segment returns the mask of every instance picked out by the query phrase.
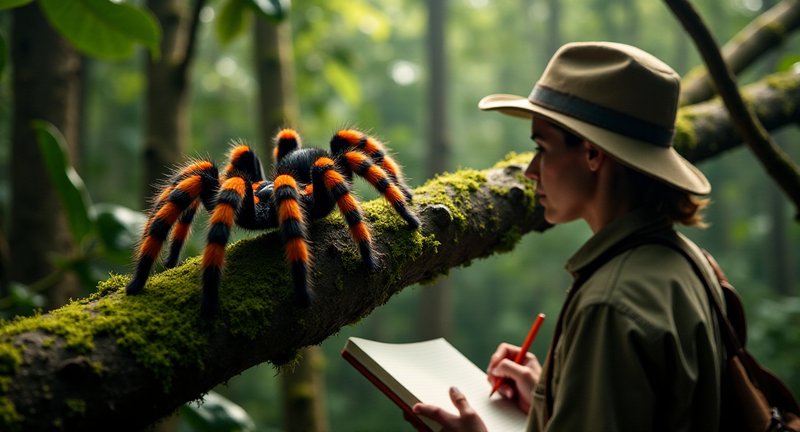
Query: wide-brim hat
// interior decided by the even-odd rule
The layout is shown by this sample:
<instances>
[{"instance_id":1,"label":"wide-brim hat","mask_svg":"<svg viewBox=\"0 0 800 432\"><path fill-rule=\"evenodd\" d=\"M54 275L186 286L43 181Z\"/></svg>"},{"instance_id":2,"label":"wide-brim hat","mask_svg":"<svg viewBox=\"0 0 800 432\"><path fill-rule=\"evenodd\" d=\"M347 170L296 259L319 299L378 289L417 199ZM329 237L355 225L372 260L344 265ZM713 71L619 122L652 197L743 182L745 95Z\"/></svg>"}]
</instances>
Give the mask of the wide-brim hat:
<instances>
[{"instance_id":1,"label":"wide-brim hat","mask_svg":"<svg viewBox=\"0 0 800 432\"><path fill-rule=\"evenodd\" d=\"M484 97L478 104L481 110L497 110L505 114L529 119L533 116L539 116L560 125L590 141L627 166L689 193L703 196L711 192L711 185L702 172L675 151L672 144L680 87L680 76L665 63L650 54L632 46L608 42L584 42L566 44L557 51L527 98L508 94L496 94Z\"/></svg>"}]
</instances>

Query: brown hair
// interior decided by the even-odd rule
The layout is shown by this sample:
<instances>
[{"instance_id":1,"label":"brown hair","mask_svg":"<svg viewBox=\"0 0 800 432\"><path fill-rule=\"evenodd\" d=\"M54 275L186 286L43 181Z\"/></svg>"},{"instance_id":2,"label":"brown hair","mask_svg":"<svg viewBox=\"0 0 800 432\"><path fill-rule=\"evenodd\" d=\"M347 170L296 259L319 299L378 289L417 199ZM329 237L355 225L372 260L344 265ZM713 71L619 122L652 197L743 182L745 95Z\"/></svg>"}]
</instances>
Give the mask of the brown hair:
<instances>
[{"instance_id":1,"label":"brown hair","mask_svg":"<svg viewBox=\"0 0 800 432\"><path fill-rule=\"evenodd\" d=\"M654 178L633 169L627 168L628 180L631 187L634 206L648 208L659 214L667 217L674 223L679 223L686 226L704 228L708 226L704 219L703 210L709 203L710 199L697 196L670 186Z\"/></svg>"}]
</instances>

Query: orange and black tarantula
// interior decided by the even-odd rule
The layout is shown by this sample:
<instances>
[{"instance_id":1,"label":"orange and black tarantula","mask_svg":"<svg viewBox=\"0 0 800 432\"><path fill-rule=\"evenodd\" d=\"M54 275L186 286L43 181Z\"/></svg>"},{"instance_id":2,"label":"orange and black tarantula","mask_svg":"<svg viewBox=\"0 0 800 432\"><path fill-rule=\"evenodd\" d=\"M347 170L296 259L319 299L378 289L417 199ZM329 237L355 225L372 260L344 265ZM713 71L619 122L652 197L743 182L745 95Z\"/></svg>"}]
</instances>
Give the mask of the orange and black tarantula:
<instances>
[{"instance_id":1,"label":"orange and black tarantula","mask_svg":"<svg viewBox=\"0 0 800 432\"><path fill-rule=\"evenodd\" d=\"M361 207L351 191L354 174L363 177L379 191L413 230L421 223L406 207L413 195L405 183L400 169L378 140L353 129L341 130L332 137L329 151L317 148L301 148L300 138L294 130L284 129L276 135L274 152L275 168L271 179L265 179L260 161L250 147L242 143L233 145L228 163L221 176L213 162L203 160L194 162L177 171L165 184L156 198L145 226L134 275L127 287L127 294L135 294L142 290L168 236L172 231L170 251L164 265L169 268L175 266L200 202L211 214L202 263L202 294L201 309L204 314L214 314L218 304L218 294L225 250L233 224L251 230L263 230L278 227L281 234L296 296L301 305L310 305L314 295L309 286L310 256L307 235L307 223L327 216L337 205L349 228L351 236L358 245L363 262L371 271L378 267L369 229L365 223Z\"/></svg>"}]
</instances>

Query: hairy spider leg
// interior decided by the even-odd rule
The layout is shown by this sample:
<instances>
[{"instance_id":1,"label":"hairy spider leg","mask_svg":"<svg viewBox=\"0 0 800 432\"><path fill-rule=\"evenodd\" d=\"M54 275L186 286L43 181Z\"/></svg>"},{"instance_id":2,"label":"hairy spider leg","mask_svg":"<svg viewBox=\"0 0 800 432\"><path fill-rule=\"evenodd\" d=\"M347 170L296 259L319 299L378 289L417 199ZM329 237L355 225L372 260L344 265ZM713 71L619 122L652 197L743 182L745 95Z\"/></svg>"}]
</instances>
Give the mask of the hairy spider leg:
<instances>
[{"instance_id":1,"label":"hairy spider leg","mask_svg":"<svg viewBox=\"0 0 800 432\"><path fill-rule=\"evenodd\" d=\"M300 203L300 194L297 183L293 177L287 174L282 174L275 177L273 198L277 207L279 228L285 247L285 256L290 266L295 294L299 303L308 307L313 301L313 295L308 276L308 268L310 264L310 255L307 243L306 223Z\"/></svg>"},{"instance_id":2,"label":"hairy spider leg","mask_svg":"<svg viewBox=\"0 0 800 432\"><path fill-rule=\"evenodd\" d=\"M245 179L238 177L231 177L224 181L219 191L215 207L211 215L207 237L207 244L203 252L202 265L202 279L203 289L201 301L201 310L204 315L212 315L218 307L219 291L222 270L224 263L225 248L230 237L231 229L235 221L236 216L247 190L252 189Z\"/></svg>"},{"instance_id":3,"label":"hairy spider leg","mask_svg":"<svg viewBox=\"0 0 800 432\"><path fill-rule=\"evenodd\" d=\"M277 133L275 139L275 146L273 150L273 159L276 164L288 154L302 147L302 143L299 135L294 129L285 128Z\"/></svg>"},{"instance_id":4,"label":"hairy spider leg","mask_svg":"<svg viewBox=\"0 0 800 432\"><path fill-rule=\"evenodd\" d=\"M173 226L183 212L200 196L203 185L203 178L201 174L195 174L182 180L174 187L146 225L146 230L140 246L137 265L133 278L126 288L127 293L133 294L142 290L154 263L159 255L164 242Z\"/></svg>"},{"instance_id":5,"label":"hairy spider leg","mask_svg":"<svg viewBox=\"0 0 800 432\"><path fill-rule=\"evenodd\" d=\"M396 185L390 181L386 172L381 168L373 163L369 157L360 151L348 151L343 156L349 170L364 178L378 190L393 207L398 214L406 221L407 225L413 229L419 228L420 223L419 219L408 211L406 204L407 202L404 195Z\"/></svg>"},{"instance_id":6,"label":"hairy spider leg","mask_svg":"<svg viewBox=\"0 0 800 432\"><path fill-rule=\"evenodd\" d=\"M336 133L332 139L331 144L331 148L334 154L341 154L350 148L359 150L368 155L374 163L381 167L387 173L389 177L402 192L408 202L412 201L413 195L410 189L407 185L399 164L389 155L384 146L380 141L373 137L354 129L344 129Z\"/></svg>"},{"instance_id":7,"label":"hairy spider leg","mask_svg":"<svg viewBox=\"0 0 800 432\"><path fill-rule=\"evenodd\" d=\"M224 171L225 178L236 176L242 177L251 182L258 182L264 180L264 175L261 163L250 146L243 142L235 142L229 153L228 158L229 162Z\"/></svg>"},{"instance_id":8,"label":"hairy spider leg","mask_svg":"<svg viewBox=\"0 0 800 432\"><path fill-rule=\"evenodd\" d=\"M172 268L176 266L178 262L181 250L191 231L191 224L201 201L195 199L185 211L181 215L172 231L169 253L164 265L167 268Z\"/></svg>"},{"instance_id":9,"label":"hairy spider leg","mask_svg":"<svg viewBox=\"0 0 800 432\"><path fill-rule=\"evenodd\" d=\"M250 187L246 189L241 204L236 213L235 223L247 229L263 229L263 223L259 224L257 219L255 207L259 204L260 200L255 194L264 184L264 175L261 163L253 150L247 144L239 142L234 145L229 154L229 162L223 172L225 178L240 177L245 179L250 183Z\"/></svg>"},{"instance_id":10,"label":"hairy spider leg","mask_svg":"<svg viewBox=\"0 0 800 432\"><path fill-rule=\"evenodd\" d=\"M358 246L364 264L371 270L376 270L378 266L375 256L370 232L364 221L363 212L358 202L354 197L350 186L344 176L336 171L334 161L327 157L321 157L316 160L312 169L312 175L315 183L324 185L325 189L336 203L349 228L351 236Z\"/></svg>"},{"instance_id":11,"label":"hairy spider leg","mask_svg":"<svg viewBox=\"0 0 800 432\"><path fill-rule=\"evenodd\" d=\"M190 164L175 176L171 187L167 187L156 200L155 208L159 208L180 180L194 174L200 174L203 180L200 195L194 199L187 209L183 212L172 230L168 256L164 263L165 268L174 268L179 261L180 253L191 231L191 226L201 200L208 211L212 211L215 204L214 198L219 188L218 170L210 161L200 161Z\"/></svg>"},{"instance_id":12,"label":"hairy spider leg","mask_svg":"<svg viewBox=\"0 0 800 432\"><path fill-rule=\"evenodd\" d=\"M148 213L148 217L143 230L143 239L149 230L149 224L153 221L153 216L167 201L170 195L179 183L189 177L196 175L200 175L203 179L203 191L201 191L201 198L205 204L210 201L210 197L216 193L216 189L207 183L217 183L218 172L216 167L212 162L205 160L198 160L190 163L179 169L176 174L167 179L161 187L159 194L153 199ZM212 191L205 191L209 189Z\"/></svg>"}]
</instances>

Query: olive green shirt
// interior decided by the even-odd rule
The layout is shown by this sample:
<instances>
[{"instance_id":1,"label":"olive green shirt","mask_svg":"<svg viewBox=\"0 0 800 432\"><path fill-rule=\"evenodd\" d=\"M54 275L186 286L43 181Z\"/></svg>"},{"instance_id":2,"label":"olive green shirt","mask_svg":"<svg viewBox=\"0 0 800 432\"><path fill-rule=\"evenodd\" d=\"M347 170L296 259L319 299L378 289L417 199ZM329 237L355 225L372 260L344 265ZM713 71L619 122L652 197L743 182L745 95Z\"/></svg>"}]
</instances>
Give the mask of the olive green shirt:
<instances>
[{"instance_id":1,"label":"olive green shirt","mask_svg":"<svg viewBox=\"0 0 800 432\"><path fill-rule=\"evenodd\" d=\"M704 287L688 260L678 252L662 245L646 244L622 253L601 266L576 293L564 310L562 334L543 368L553 368L552 383L553 407L550 420L545 424L545 372L534 390L528 431L718 431L722 346ZM597 258L611 246L626 237L655 231L673 229L669 221L642 211L634 211L613 222L594 235L568 262L566 268L573 275ZM696 253L701 253L694 244L684 238ZM713 276L712 270L708 267L702 270ZM721 297L720 286L713 287Z\"/></svg>"}]
</instances>

